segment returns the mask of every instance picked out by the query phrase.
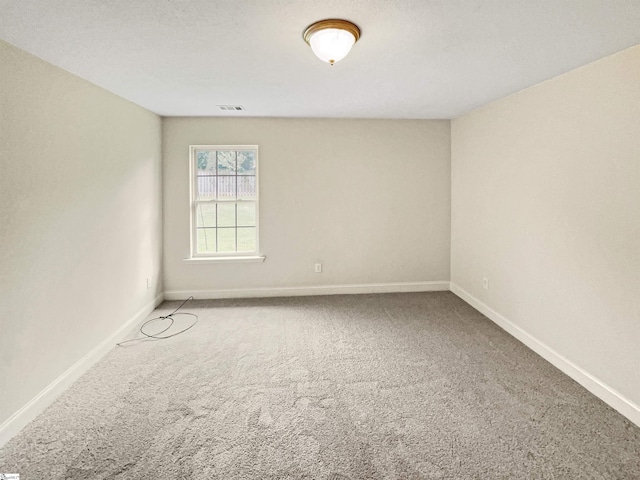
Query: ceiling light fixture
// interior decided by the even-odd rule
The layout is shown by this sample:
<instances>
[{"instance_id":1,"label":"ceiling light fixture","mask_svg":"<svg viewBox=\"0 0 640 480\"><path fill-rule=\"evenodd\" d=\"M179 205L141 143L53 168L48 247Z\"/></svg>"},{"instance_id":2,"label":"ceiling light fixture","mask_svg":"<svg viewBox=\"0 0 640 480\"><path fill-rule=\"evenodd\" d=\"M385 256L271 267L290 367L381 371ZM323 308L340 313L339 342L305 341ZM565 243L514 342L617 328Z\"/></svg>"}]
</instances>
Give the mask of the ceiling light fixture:
<instances>
[{"instance_id":1,"label":"ceiling light fixture","mask_svg":"<svg viewBox=\"0 0 640 480\"><path fill-rule=\"evenodd\" d=\"M345 57L360 37L361 33L359 27L349 21L338 19L325 19L312 24L304 31L303 36L305 42L309 44L312 50L317 57L331 65Z\"/></svg>"}]
</instances>

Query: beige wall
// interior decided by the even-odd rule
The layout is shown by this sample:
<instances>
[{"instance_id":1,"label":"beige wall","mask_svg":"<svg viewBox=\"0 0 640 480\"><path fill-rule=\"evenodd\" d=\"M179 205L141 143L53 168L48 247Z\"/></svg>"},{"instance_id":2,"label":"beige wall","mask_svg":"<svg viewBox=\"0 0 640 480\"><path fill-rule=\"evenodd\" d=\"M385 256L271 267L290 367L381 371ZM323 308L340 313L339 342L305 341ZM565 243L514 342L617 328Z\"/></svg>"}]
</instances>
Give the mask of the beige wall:
<instances>
[{"instance_id":1,"label":"beige wall","mask_svg":"<svg viewBox=\"0 0 640 480\"><path fill-rule=\"evenodd\" d=\"M640 46L636 46L471 112L452 122L452 282L534 337L640 406ZM490 279L490 290L481 288L484 275Z\"/></svg>"},{"instance_id":2,"label":"beige wall","mask_svg":"<svg viewBox=\"0 0 640 480\"><path fill-rule=\"evenodd\" d=\"M0 41L0 265L0 424L152 300L161 290L161 121L159 117L39 59ZM147 276L151 282L151 289L146 288Z\"/></svg>"},{"instance_id":3,"label":"beige wall","mask_svg":"<svg viewBox=\"0 0 640 480\"><path fill-rule=\"evenodd\" d=\"M267 119L164 118L163 123L165 252L164 257L166 291L213 291L221 289L244 289L449 280L450 178L450 121ZM265 263L192 265L182 261L189 256L189 187L188 148L190 144L259 144L260 200L260 243L262 253L267 256ZM313 267L316 262L323 262L324 273L316 274Z\"/></svg>"}]
</instances>

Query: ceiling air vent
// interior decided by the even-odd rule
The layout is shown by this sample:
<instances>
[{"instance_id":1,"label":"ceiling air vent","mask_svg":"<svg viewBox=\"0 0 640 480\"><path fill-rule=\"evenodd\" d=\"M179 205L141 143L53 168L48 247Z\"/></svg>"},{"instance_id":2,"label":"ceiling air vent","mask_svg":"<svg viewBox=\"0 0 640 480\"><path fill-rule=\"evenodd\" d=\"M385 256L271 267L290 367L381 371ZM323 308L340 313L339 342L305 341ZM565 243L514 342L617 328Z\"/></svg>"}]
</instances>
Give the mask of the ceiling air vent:
<instances>
[{"instance_id":1,"label":"ceiling air vent","mask_svg":"<svg viewBox=\"0 0 640 480\"><path fill-rule=\"evenodd\" d=\"M245 110L243 106L235 105L217 105L218 108L223 111L243 111Z\"/></svg>"}]
</instances>

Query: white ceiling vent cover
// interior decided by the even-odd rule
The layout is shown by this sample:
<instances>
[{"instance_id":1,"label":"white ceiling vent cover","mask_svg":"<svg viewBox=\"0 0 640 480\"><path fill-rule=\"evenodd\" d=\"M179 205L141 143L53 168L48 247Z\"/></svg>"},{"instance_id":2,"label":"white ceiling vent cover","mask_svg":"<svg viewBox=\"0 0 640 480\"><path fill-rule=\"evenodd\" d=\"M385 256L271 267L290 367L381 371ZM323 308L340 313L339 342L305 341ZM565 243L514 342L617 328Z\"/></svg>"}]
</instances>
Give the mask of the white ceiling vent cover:
<instances>
[{"instance_id":1,"label":"white ceiling vent cover","mask_svg":"<svg viewBox=\"0 0 640 480\"><path fill-rule=\"evenodd\" d=\"M243 111L246 109L242 106L238 105L217 105L217 106L220 110L227 111Z\"/></svg>"}]
</instances>

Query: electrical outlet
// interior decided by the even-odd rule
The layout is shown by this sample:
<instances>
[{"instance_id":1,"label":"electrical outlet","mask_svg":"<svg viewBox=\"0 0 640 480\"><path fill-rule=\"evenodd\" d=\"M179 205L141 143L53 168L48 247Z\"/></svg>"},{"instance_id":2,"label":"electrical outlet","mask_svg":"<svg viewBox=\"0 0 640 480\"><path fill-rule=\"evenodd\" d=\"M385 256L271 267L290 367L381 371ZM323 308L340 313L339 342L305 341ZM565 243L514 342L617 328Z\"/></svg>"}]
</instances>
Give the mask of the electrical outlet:
<instances>
[{"instance_id":1,"label":"electrical outlet","mask_svg":"<svg viewBox=\"0 0 640 480\"><path fill-rule=\"evenodd\" d=\"M487 290L489 289L489 279L487 277L483 277L482 284L484 289Z\"/></svg>"},{"instance_id":2,"label":"electrical outlet","mask_svg":"<svg viewBox=\"0 0 640 480\"><path fill-rule=\"evenodd\" d=\"M322 271L322 264L320 263L316 263L315 266L315 273L321 273Z\"/></svg>"}]
</instances>

